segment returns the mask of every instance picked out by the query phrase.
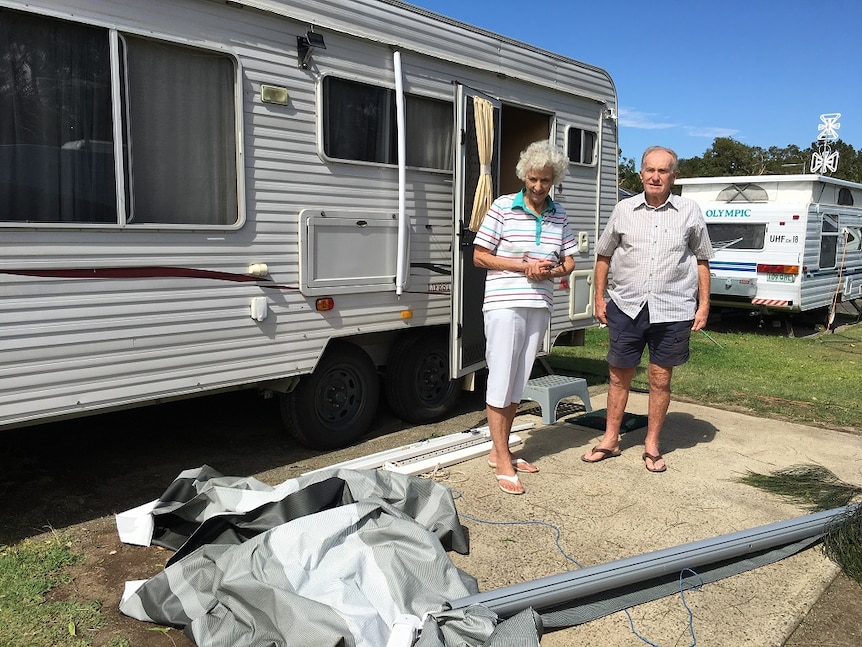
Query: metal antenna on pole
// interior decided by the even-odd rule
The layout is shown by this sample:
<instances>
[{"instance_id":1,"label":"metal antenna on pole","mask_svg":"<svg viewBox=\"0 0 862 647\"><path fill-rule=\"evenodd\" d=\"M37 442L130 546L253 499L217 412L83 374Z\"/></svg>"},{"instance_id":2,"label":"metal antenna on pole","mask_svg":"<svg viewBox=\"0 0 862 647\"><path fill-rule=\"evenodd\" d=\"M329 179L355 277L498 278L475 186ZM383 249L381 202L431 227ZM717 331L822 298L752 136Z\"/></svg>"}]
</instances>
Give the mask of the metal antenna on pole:
<instances>
[{"instance_id":1,"label":"metal antenna on pole","mask_svg":"<svg viewBox=\"0 0 862 647\"><path fill-rule=\"evenodd\" d=\"M819 116L822 123L818 125L819 134L817 139L820 143L818 151L813 154L811 162L811 172L824 174L837 171L839 151L833 150L829 144L839 139L837 131L840 127L838 120L841 116L841 113L826 113Z\"/></svg>"}]
</instances>

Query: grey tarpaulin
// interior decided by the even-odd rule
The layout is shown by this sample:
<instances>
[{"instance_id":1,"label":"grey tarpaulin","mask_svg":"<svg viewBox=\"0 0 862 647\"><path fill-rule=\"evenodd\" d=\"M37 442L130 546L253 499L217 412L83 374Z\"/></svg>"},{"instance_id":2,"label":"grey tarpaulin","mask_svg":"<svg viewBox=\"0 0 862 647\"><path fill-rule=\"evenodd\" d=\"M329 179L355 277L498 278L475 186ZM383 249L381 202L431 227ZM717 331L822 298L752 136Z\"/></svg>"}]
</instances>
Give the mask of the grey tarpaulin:
<instances>
[{"instance_id":1,"label":"grey tarpaulin","mask_svg":"<svg viewBox=\"0 0 862 647\"><path fill-rule=\"evenodd\" d=\"M482 605L449 612L448 601L479 593L474 578L455 567L445 550L468 551L468 540L448 488L432 481L386 471L334 469L302 476L273 488L251 478L224 477L206 466L183 472L147 512L152 518L152 541L177 551L164 570L150 580L128 586L119 610L130 617L180 628L201 647L236 647L341 645L363 647L381 647L387 643L394 620L405 614L424 620L418 644L422 647L538 645L542 629L539 617L529 609L503 621Z\"/></svg>"}]
</instances>

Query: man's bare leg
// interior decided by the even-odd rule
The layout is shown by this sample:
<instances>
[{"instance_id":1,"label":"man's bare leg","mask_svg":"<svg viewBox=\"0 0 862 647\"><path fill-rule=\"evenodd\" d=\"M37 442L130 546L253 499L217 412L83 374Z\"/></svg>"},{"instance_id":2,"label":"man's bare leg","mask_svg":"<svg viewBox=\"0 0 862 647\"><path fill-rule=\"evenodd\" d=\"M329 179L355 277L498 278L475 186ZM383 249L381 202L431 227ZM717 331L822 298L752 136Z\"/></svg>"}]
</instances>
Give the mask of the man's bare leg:
<instances>
[{"instance_id":1,"label":"man's bare leg","mask_svg":"<svg viewBox=\"0 0 862 647\"><path fill-rule=\"evenodd\" d=\"M650 363L648 367L649 391L648 418L648 426L644 449L647 454L659 457L661 456L659 439L669 406L671 390L670 388L673 368L663 367ZM653 460L647 457L646 461L648 469L661 470L666 466L664 459Z\"/></svg>"},{"instance_id":2,"label":"man's bare leg","mask_svg":"<svg viewBox=\"0 0 862 647\"><path fill-rule=\"evenodd\" d=\"M619 451L619 442L620 430L628 400L630 385L636 371L636 367L628 368L621 368L609 366L610 380L607 398L606 428L602 439L596 447L584 455L583 459L588 462L594 462L608 455L604 452L595 451L601 449L613 452Z\"/></svg>"}]
</instances>

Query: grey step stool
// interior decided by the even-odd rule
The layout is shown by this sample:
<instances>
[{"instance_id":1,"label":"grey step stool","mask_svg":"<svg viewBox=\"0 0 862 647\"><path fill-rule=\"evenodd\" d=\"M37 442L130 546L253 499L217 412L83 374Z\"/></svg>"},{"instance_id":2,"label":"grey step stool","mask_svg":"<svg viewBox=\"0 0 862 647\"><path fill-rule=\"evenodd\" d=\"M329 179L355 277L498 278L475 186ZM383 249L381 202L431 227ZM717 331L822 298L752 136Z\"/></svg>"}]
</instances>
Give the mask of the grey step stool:
<instances>
[{"instance_id":1,"label":"grey step stool","mask_svg":"<svg viewBox=\"0 0 862 647\"><path fill-rule=\"evenodd\" d=\"M527 383L522 398L540 403L542 414L542 420L544 424L554 424L556 420L556 407L564 397L577 396L582 400L586 411L591 412L592 408L586 379L552 374L530 379Z\"/></svg>"}]
</instances>

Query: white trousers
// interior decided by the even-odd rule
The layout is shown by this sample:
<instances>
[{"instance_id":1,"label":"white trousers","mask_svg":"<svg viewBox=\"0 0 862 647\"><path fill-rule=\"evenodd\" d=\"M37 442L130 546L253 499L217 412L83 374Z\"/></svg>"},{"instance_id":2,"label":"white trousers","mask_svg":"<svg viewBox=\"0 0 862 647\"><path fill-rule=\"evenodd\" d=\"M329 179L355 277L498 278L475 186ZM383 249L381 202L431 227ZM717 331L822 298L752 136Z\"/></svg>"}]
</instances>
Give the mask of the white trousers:
<instances>
[{"instance_id":1,"label":"white trousers","mask_svg":"<svg viewBox=\"0 0 862 647\"><path fill-rule=\"evenodd\" d=\"M509 404L520 402L539 348L547 332L550 321L550 311L546 308L515 308L495 309L484 312L484 326L486 341L486 359L489 370L486 395L486 403L496 408L506 408Z\"/></svg>"}]
</instances>

